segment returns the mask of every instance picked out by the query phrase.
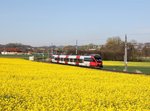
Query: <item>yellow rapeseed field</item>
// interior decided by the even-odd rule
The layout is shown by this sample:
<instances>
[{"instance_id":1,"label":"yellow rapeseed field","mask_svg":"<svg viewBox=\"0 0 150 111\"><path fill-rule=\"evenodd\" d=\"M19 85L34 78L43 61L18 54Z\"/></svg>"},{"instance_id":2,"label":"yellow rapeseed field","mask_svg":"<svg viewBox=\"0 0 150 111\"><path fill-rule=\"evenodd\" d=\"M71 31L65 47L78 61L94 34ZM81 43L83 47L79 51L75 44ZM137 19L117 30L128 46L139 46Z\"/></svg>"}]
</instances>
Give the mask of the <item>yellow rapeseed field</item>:
<instances>
[{"instance_id":1,"label":"yellow rapeseed field","mask_svg":"<svg viewBox=\"0 0 150 111\"><path fill-rule=\"evenodd\" d=\"M54 64L41 63L18 59L14 59L0 58L0 111L81 111L141 111L150 111L150 76L142 75L138 75L118 73L113 72L101 71L90 69L71 66L62 65Z\"/></svg>"}]
</instances>

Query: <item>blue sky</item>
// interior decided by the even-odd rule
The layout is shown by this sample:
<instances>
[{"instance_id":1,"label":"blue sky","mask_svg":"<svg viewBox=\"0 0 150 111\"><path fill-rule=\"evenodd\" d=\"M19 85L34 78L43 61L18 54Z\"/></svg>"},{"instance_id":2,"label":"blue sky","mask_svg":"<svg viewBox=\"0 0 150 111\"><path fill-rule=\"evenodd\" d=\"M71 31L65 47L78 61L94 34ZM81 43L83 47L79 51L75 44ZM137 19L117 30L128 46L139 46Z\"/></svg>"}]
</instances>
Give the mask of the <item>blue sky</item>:
<instances>
[{"instance_id":1,"label":"blue sky","mask_svg":"<svg viewBox=\"0 0 150 111\"><path fill-rule=\"evenodd\" d=\"M35 46L48 45L52 43L56 45L71 45L75 44L75 41L78 40L79 45L91 43L100 44L104 44L109 37L115 36L119 36L124 40L124 34L127 34L129 40L135 40L139 42L150 42L150 0L0 0L0 44L5 44L11 42L27 44Z\"/></svg>"}]
</instances>

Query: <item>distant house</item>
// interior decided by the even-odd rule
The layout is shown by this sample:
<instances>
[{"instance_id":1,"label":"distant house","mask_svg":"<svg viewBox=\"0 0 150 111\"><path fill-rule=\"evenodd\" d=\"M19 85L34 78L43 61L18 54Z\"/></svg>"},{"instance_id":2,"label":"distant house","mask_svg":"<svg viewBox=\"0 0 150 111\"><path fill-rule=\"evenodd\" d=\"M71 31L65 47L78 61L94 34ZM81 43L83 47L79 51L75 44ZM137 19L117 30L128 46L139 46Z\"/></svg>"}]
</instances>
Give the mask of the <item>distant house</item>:
<instances>
[{"instance_id":1,"label":"distant house","mask_svg":"<svg viewBox=\"0 0 150 111\"><path fill-rule=\"evenodd\" d=\"M150 48L150 42L146 43L145 42L145 46L148 48Z\"/></svg>"},{"instance_id":2,"label":"distant house","mask_svg":"<svg viewBox=\"0 0 150 111\"><path fill-rule=\"evenodd\" d=\"M1 54L4 55L18 55L27 54L31 54L31 52L27 53L26 53L22 51L18 48L4 48L2 52L1 50Z\"/></svg>"},{"instance_id":3,"label":"distant house","mask_svg":"<svg viewBox=\"0 0 150 111\"><path fill-rule=\"evenodd\" d=\"M0 53L3 55L12 55L17 54L22 52L18 49L16 48L4 48L2 52Z\"/></svg>"}]
</instances>

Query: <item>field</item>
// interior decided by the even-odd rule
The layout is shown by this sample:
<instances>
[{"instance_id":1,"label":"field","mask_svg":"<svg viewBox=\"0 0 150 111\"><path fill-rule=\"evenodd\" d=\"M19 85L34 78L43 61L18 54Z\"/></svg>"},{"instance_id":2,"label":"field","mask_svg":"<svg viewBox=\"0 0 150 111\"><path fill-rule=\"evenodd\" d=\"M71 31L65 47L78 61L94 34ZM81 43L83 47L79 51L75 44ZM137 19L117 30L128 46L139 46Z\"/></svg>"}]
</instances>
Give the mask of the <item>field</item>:
<instances>
[{"instance_id":1,"label":"field","mask_svg":"<svg viewBox=\"0 0 150 111\"><path fill-rule=\"evenodd\" d=\"M128 72L132 72L136 73L137 72L146 74L150 74L150 62L128 62ZM104 66L104 69L114 70L119 71L123 71L124 69L124 62L122 61L105 61L103 62Z\"/></svg>"},{"instance_id":2,"label":"field","mask_svg":"<svg viewBox=\"0 0 150 111\"><path fill-rule=\"evenodd\" d=\"M150 76L148 75L122 74L124 73L109 72L100 70L96 70L71 66L34 62L20 59L6 58L0 58L0 111L73 111L119 111L150 111Z\"/></svg>"}]
</instances>

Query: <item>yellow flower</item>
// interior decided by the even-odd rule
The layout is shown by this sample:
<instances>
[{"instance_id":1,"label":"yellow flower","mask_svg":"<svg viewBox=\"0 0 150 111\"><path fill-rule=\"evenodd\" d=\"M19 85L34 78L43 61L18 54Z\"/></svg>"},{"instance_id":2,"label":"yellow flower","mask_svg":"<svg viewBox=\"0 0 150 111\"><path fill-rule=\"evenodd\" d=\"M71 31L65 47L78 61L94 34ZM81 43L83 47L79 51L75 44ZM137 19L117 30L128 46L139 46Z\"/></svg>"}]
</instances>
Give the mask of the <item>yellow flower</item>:
<instances>
[{"instance_id":1,"label":"yellow flower","mask_svg":"<svg viewBox=\"0 0 150 111\"><path fill-rule=\"evenodd\" d=\"M146 111L150 110L150 77L142 75L135 75L104 71L100 70L96 70L71 66L57 64L43 63L29 61L20 59L16 59L0 58L0 111L61 111L106 111Z\"/></svg>"}]
</instances>

